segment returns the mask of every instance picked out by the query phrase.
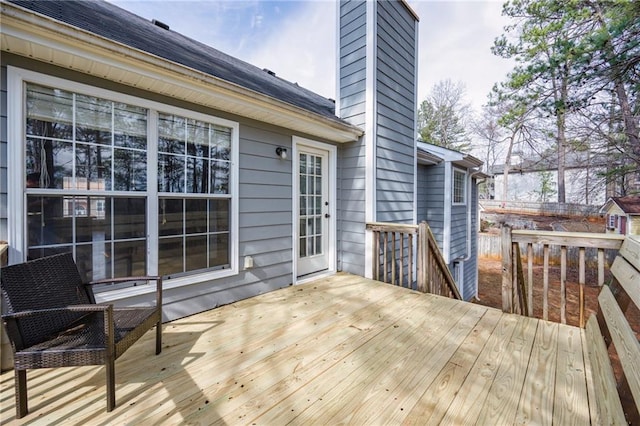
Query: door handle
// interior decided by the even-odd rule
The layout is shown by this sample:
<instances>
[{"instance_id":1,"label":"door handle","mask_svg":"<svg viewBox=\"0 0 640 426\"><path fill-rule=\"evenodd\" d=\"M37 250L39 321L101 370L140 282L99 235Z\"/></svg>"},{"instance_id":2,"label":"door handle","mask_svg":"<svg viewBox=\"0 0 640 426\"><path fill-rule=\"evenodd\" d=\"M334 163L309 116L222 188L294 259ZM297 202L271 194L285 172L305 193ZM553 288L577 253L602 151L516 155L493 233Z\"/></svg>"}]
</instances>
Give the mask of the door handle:
<instances>
[{"instance_id":1,"label":"door handle","mask_svg":"<svg viewBox=\"0 0 640 426\"><path fill-rule=\"evenodd\" d=\"M327 212L324 216L325 218L329 218L330 216Z\"/></svg>"}]
</instances>

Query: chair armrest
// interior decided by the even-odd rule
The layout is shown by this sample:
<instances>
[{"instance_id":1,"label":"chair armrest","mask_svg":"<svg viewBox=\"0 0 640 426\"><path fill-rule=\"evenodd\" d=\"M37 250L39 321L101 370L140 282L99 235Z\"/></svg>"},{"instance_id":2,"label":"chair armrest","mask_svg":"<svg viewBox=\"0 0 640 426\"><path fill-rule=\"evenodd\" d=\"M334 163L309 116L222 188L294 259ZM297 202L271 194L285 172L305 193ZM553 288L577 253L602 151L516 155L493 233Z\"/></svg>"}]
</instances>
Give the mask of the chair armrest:
<instances>
[{"instance_id":1,"label":"chair armrest","mask_svg":"<svg viewBox=\"0 0 640 426\"><path fill-rule=\"evenodd\" d=\"M86 313L105 311L113 307L109 304L85 304L81 305L72 305L64 307L46 309L36 310L29 310L5 314L1 315L3 319L18 319L25 318L42 314L61 312L88 312Z\"/></svg>"},{"instance_id":2,"label":"chair armrest","mask_svg":"<svg viewBox=\"0 0 640 426\"><path fill-rule=\"evenodd\" d=\"M101 284L109 284L124 283L134 281L156 281L156 306L161 308L162 304L162 276L133 276L131 277L110 278L92 281L86 284L89 286Z\"/></svg>"}]
</instances>

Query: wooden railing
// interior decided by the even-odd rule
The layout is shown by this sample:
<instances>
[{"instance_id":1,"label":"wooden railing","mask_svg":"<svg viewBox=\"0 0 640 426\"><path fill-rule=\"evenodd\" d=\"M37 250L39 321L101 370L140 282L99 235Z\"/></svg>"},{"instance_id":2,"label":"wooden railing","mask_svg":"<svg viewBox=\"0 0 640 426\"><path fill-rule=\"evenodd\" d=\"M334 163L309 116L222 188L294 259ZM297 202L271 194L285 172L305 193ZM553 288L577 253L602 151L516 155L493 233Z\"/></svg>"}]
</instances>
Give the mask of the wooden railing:
<instances>
[{"instance_id":1,"label":"wooden railing","mask_svg":"<svg viewBox=\"0 0 640 426\"><path fill-rule=\"evenodd\" d=\"M567 279L568 253L577 253L577 263L579 288L578 303L578 314L580 328L585 326L585 297L586 271L588 266L597 270L597 281L591 284L602 286L605 281L605 250L619 250L624 239L623 235L608 234L541 231L512 230L505 225L502 229L502 260L503 266L502 289L502 299L503 311L533 316L534 306L533 288L540 283L534 283L534 244L541 244L543 253L542 288L542 319L549 320L550 260L550 248L559 247L560 253L560 268L559 293L560 323L567 324L567 294L566 289ZM525 281L522 254L524 248L527 265L527 276ZM593 252L592 260L587 260L587 249Z\"/></svg>"},{"instance_id":2,"label":"wooden railing","mask_svg":"<svg viewBox=\"0 0 640 426\"><path fill-rule=\"evenodd\" d=\"M411 225L387 223L368 223L366 228L372 232L374 237L373 252L373 278L379 281L409 288L414 288L421 292L441 295L457 299L461 299L459 291L439 248L431 230L426 222L422 222L418 225Z\"/></svg>"}]
</instances>

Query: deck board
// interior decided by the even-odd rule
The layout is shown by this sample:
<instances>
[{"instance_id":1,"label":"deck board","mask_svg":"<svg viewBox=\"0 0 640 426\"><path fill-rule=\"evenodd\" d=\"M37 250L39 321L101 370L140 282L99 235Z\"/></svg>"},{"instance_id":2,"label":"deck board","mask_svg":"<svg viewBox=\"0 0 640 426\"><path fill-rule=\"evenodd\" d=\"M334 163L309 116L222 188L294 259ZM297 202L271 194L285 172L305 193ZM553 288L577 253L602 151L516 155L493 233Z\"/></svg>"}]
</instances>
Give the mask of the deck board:
<instances>
[{"instance_id":1,"label":"deck board","mask_svg":"<svg viewBox=\"0 0 640 426\"><path fill-rule=\"evenodd\" d=\"M576 328L503 313L494 309L417 292L341 273L333 277L283 289L164 324L163 353L154 357L154 332L148 333L116 363L116 410L106 413L104 374L102 366L28 371L30 414L20 422L14 419L13 372L0 375L0 414L3 424L256 424L512 424L517 422L547 424L588 424L590 412L585 372L591 367L585 362L582 333Z\"/></svg>"}]
</instances>

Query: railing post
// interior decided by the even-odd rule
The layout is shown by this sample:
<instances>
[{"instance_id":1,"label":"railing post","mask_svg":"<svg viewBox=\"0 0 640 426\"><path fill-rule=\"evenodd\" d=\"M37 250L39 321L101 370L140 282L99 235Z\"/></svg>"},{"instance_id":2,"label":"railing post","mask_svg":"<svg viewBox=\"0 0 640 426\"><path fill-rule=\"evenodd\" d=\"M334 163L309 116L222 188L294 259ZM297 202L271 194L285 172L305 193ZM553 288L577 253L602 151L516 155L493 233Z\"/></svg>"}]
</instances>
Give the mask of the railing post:
<instances>
[{"instance_id":1,"label":"railing post","mask_svg":"<svg viewBox=\"0 0 640 426\"><path fill-rule=\"evenodd\" d=\"M428 249L429 251L428 242L427 225L424 221L419 224L418 229L418 271L417 282L418 290L425 293L427 292L428 278L428 273L427 269L429 268L428 261Z\"/></svg>"},{"instance_id":2,"label":"railing post","mask_svg":"<svg viewBox=\"0 0 640 426\"><path fill-rule=\"evenodd\" d=\"M507 225L503 225L501 232L502 264L502 305L503 312L513 313L513 307L512 303L513 299L513 278L512 243L511 227Z\"/></svg>"}]
</instances>

